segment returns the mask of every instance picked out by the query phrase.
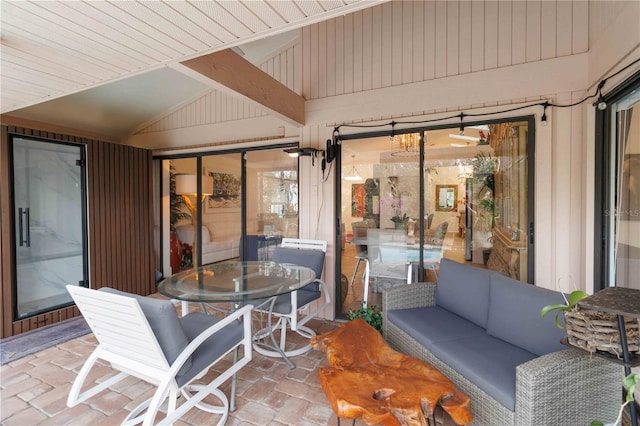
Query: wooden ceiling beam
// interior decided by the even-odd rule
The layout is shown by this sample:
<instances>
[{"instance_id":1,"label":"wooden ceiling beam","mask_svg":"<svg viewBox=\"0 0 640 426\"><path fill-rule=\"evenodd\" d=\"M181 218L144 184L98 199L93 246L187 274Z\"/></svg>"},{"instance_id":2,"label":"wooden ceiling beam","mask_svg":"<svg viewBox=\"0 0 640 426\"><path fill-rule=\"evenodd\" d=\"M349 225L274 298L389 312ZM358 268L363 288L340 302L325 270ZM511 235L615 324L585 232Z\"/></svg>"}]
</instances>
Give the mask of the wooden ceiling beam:
<instances>
[{"instance_id":1,"label":"wooden ceiling beam","mask_svg":"<svg viewBox=\"0 0 640 426\"><path fill-rule=\"evenodd\" d=\"M228 49L184 61L174 68L192 76L219 90L232 94L250 102L278 117L299 127L305 126L305 99L260 69L231 50Z\"/></svg>"}]
</instances>

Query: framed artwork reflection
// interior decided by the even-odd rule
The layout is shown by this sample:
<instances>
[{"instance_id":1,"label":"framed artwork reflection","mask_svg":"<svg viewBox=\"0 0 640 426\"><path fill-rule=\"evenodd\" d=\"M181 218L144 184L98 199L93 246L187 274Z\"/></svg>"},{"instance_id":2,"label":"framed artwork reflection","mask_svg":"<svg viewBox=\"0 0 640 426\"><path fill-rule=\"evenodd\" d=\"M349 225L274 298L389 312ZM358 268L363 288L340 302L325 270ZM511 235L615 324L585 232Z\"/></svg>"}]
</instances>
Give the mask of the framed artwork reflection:
<instances>
[{"instance_id":1,"label":"framed artwork reflection","mask_svg":"<svg viewBox=\"0 0 640 426\"><path fill-rule=\"evenodd\" d=\"M205 213L213 213L218 212L222 209L237 209L239 210L241 206L241 179L233 174L225 173L220 173L205 169L205 175L213 177L213 194L206 197L204 209Z\"/></svg>"}]
</instances>

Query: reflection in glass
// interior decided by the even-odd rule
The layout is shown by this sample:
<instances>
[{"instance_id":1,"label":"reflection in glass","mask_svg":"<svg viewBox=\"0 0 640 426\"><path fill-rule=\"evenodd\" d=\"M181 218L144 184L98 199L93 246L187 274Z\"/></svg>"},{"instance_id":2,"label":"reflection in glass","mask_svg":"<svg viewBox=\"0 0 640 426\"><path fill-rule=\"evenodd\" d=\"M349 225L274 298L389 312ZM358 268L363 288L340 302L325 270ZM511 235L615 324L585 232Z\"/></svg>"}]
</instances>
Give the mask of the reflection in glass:
<instances>
[{"instance_id":1,"label":"reflection in glass","mask_svg":"<svg viewBox=\"0 0 640 426\"><path fill-rule=\"evenodd\" d=\"M83 219L84 212L82 200L82 182L84 178L80 165L83 147L18 138L13 138L15 213L17 301L17 316L21 318L71 303L71 298L66 290L65 285L76 285L85 280L84 271Z\"/></svg>"},{"instance_id":2,"label":"reflection in glass","mask_svg":"<svg viewBox=\"0 0 640 426\"><path fill-rule=\"evenodd\" d=\"M612 160L610 181L612 198L609 202L609 207L605 212L605 219L608 223L609 229L613 230L609 251L610 264L612 265L606 285L625 287L640 289L640 283L637 277L640 273L640 90L635 90L611 106L612 121L615 125L613 130L616 142L612 144Z\"/></svg>"}]
</instances>

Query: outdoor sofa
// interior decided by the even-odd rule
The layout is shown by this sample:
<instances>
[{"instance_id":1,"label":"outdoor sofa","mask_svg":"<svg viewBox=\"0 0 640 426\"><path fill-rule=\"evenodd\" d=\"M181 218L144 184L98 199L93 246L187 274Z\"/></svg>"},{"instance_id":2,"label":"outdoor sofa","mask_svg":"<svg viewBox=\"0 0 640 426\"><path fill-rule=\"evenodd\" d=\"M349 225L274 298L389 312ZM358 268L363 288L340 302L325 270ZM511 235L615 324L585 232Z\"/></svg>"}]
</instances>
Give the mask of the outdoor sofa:
<instances>
[{"instance_id":1,"label":"outdoor sofa","mask_svg":"<svg viewBox=\"0 0 640 426\"><path fill-rule=\"evenodd\" d=\"M565 303L560 293L516 281L498 273L442 259L437 283L420 283L389 288L383 291L384 338L397 350L431 363L463 390L470 398L475 425L499 426L508 425L589 425L593 420L612 421L616 418L621 400L622 367L612 362L592 355L585 351L566 347L560 343L565 332L555 327L552 314L542 319L540 309L549 303Z\"/></svg>"}]
</instances>

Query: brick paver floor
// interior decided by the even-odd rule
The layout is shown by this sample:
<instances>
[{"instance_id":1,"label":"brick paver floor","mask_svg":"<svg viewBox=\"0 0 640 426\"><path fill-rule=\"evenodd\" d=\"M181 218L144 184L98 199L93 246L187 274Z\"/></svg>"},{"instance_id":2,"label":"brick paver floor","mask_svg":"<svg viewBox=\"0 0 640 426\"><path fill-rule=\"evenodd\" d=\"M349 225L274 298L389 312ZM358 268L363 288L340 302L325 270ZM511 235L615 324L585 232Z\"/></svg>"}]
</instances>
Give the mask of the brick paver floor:
<instances>
[{"instance_id":1,"label":"brick paver floor","mask_svg":"<svg viewBox=\"0 0 640 426\"><path fill-rule=\"evenodd\" d=\"M66 407L66 400L73 381L82 365L98 342L91 333L4 365L0 369L0 426L60 425L118 425L133 408L153 394L154 387L135 378L128 378L73 408ZM227 425L335 425L339 423L318 382L317 368L328 364L323 353L315 349L292 359L297 368L291 369L282 359L265 357L254 352L252 362L238 373L236 410L230 414ZM193 408L175 425L209 425L217 423L219 416ZM319 334L335 329L340 323L315 319L307 324ZM93 376L97 378L109 377L115 371L105 364L100 368L94 368ZM228 396L230 384L225 383L223 389Z\"/></svg>"}]
</instances>

